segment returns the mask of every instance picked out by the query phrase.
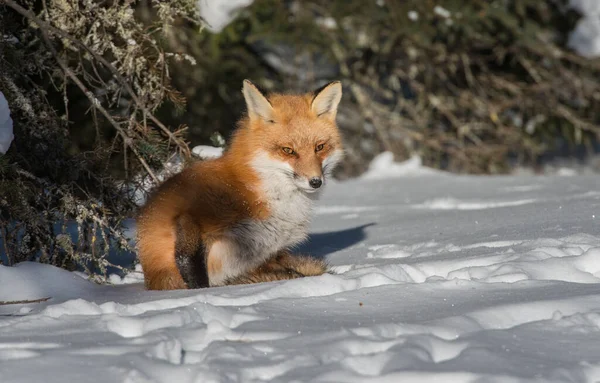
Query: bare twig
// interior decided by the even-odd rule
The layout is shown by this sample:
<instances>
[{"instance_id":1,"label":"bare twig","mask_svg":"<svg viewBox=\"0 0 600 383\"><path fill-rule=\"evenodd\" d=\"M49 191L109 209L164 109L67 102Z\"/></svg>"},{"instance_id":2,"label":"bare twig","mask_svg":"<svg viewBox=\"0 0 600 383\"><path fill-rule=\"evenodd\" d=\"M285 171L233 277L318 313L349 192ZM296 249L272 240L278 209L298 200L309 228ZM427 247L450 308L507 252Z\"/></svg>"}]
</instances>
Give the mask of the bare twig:
<instances>
[{"instance_id":1,"label":"bare twig","mask_svg":"<svg viewBox=\"0 0 600 383\"><path fill-rule=\"evenodd\" d=\"M26 300L8 301L0 301L0 306L3 305L11 305L24 304L39 303L47 301L51 299L51 297L45 297L47 298L42 298L30 300Z\"/></svg>"},{"instance_id":2,"label":"bare twig","mask_svg":"<svg viewBox=\"0 0 600 383\"><path fill-rule=\"evenodd\" d=\"M600 127L584 120L583 120L572 113L568 108L563 105L557 105L556 111L558 115L563 117L570 122L575 126L581 129L596 133L598 135L600 135Z\"/></svg>"}]
</instances>

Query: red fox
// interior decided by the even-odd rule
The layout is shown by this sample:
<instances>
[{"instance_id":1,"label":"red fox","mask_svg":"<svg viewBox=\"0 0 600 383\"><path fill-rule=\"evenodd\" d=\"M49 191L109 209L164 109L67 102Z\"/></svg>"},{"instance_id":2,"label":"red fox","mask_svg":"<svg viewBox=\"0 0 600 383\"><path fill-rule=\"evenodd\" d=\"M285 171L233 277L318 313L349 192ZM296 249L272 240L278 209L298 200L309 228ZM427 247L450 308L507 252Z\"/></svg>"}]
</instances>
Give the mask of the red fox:
<instances>
[{"instance_id":1,"label":"red fox","mask_svg":"<svg viewBox=\"0 0 600 383\"><path fill-rule=\"evenodd\" d=\"M241 119L228 148L221 158L195 163L159 186L141 210L137 218L139 258L144 272L146 288L158 290L197 288L288 279L324 274L328 269L323 261L306 256L292 255L288 250L306 239L313 202L343 155L341 139L335 119L342 92L341 82L331 82L315 92L301 95L273 94L266 96L250 81L244 80L242 92L247 106L247 115Z\"/></svg>"}]
</instances>

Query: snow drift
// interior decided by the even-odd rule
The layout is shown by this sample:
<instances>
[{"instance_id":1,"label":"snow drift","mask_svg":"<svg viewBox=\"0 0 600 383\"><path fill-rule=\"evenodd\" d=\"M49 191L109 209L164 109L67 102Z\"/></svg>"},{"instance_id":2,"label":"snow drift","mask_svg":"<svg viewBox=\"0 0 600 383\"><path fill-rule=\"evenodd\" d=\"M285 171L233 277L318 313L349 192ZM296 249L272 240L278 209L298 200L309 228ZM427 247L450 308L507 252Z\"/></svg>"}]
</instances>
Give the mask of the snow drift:
<instances>
[{"instance_id":1,"label":"snow drift","mask_svg":"<svg viewBox=\"0 0 600 383\"><path fill-rule=\"evenodd\" d=\"M74 274L46 265L26 263L10 268L0 266L0 279L7 288L0 289L0 301L51 298L39 303L0 305L0 381L4 383L84 381L91 382L246 382L296 381L309 382L537 381L584 382L600 380L600 235L597 228L600 215L600 181L597 177L472 177L429 173L414 160L383 176L374 164L368 177L330 185L317 209L309 242L297 251L328 259L336 274L281 282L186 291L150 292L144 290L137 275L127 281L137 283L98 287Z\"/></svg>"}]
</instances>

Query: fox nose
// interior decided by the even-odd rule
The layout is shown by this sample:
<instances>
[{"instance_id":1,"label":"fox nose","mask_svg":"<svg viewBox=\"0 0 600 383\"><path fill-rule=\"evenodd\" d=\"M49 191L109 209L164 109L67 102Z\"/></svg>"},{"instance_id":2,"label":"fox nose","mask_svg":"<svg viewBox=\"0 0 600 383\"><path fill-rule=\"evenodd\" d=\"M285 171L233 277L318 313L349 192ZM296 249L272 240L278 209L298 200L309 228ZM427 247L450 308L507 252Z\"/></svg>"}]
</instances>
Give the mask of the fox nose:
<instances>
[{"instance_id":1,"label":"fox nose","mask_svg":"<svg viewBox=\"0 0 600 383\"><path fill-rule=\"evenodd\" d=\"M309 180L309 184L312 188L317 189L322 185L322 181L321 178L317 177L314 177Z\"/></svg>"}]
</instances>

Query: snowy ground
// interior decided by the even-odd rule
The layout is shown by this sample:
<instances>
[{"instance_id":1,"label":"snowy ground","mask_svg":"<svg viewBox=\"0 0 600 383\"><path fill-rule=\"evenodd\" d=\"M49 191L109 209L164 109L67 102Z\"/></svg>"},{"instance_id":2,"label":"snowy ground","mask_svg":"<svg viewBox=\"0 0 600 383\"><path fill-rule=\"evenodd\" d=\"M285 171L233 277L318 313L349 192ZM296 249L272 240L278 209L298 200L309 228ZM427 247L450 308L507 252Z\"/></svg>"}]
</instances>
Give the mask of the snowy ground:
<instances>
[{"instance_id":1,"label":"snowy ground","mask_svg":"<svg viewBox=\"0 0 600 383\"><path fill-rule=\"evenodd\" d=\"M600 2L597 0L569 0L569 6L579 12L582 16L575 28L569 36L568 46L581 55L589 58L600 57Z\"/></svg>"},{"instance_id":2,"label":"snowy ground","mask_svg":"<svg viewBox=\"0 0 600 383\"><path fill-rule=\"evenodd\" d=\"M362 179L330 185L316 212L310 241L302 250L327 259L339 274L284 282L191 291L147 292L138 284L99 287L73 274L48 266L24 263L13 268L0 267L0 301L52 297L44 303L0 306L0 383L20 382L182 382L461 382L591 382L600 380L600 181L599 177L470 177L420 171L415 160L392 171L403 176L382 175L381 169ZM386 158L380 158L379 168L387 167Z\"/></svg>"}]
</instances>

